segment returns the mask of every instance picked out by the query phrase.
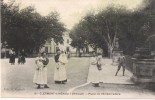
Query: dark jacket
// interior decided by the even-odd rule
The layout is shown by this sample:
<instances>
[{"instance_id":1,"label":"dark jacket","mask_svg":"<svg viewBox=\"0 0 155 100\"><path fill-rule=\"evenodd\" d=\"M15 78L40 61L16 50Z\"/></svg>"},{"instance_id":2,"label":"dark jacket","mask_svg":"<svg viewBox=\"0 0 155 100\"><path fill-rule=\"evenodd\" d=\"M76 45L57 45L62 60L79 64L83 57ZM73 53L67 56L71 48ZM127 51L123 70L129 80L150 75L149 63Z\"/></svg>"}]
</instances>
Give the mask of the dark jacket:
<instances>
[{"instance_id":1,"label":"dark jacket","mask_svg":"<svg viewBox=\"0 0 155 100\"><path fill-rule=\"evenodd\" d=\"M55 57L55 62L58 63L59 61L58 62L60 54L57 54Z\"/></svg>"}]
</instances>

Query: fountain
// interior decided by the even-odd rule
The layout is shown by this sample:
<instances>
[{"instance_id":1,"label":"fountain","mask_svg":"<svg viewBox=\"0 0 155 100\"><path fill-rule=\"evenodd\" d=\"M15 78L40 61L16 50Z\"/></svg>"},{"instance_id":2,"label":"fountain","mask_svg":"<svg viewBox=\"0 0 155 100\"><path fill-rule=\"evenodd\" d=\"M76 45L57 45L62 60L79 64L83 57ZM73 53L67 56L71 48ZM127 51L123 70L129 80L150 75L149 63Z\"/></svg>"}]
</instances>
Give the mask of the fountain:
<instances>
[{"instance_id":1,"label":"fountain","mask_svg":"<svg viewBox=\"0 0 155 100\"><path fill-rule=\"evenodd\" d=\"M134 55L133 56L132 61L133 59L133 75L131 79L135 82L138 83L151 82L155 82L155 58L154 58L155 56L153 52L151 54L151 51L147 48L137 48Z\"/></svg>"}]
</instances>

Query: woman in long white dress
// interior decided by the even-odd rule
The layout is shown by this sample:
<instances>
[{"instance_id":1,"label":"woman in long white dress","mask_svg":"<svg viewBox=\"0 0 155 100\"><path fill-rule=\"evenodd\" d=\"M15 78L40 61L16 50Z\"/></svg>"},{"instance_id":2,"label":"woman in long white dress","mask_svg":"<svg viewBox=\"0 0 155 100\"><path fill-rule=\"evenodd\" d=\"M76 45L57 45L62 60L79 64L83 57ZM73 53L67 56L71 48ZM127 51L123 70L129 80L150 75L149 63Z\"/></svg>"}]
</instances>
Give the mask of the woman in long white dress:
<instances>
[{"instance_id":1,"label":"woman in long white dress","mask_svg":"<svg viewBox=\"0 0 155 100\"><path fill-rule=\"evenodd\" d=\"M57 64L55 68L54 76L54 80L56 84L57 83L65 84L67 81L66 67L66 65L68 62L67 57L64 51L61 51L61 54L59 54L59 57L58 57L56 62Z\"/></svg>"},{"instance_id":2,"label":"woman in long white dress","mask_svg":"<svg viewBox=\"0 0 155 100\"><path fill-rule=\"evenodd\" d=\"M59 57L61 53L60 49L59 48L56 52L57 54L55 56L55 62L56 64L54 70L54 80L56 84L60 84L61 82L59 77L60 73L59 68L60 70L60 62L58 61L59 59Z\"/></svg>"},{"instance_id":3,"label":"woman in long white dress","mask_svg":"<svg viewBox=\"0 0 155 100\"><path fill-rule=\"evenodd\" d=\"M93 52L93 57L91 57L90 62L90 68L92 68L92 73L91 71L92 75L92 76L91 80L92 79L91 81L94 87L99 87L99 83L101 82L101 72L102 68L101 61L101 56L97 56L96 52L94 50Z\"/></svg>"},{"instance_id":4,"label":"woman in long white dress","mask_svg":"<svg viewBox=\"0 0 155 100\"><path fill-rule=\"evenodd\" d=\"M34 83L39 86L36 88L39 89L41 88L41 85L44 85L44 88L49 88L47 85L47 69L46 65L43 64L43 61L45 61L45 56L47 55L43 53L43 58L39 52L38 56L35 61L36 65L36 68L33 80L33 84Z\"/></svg>"}]
</instances>

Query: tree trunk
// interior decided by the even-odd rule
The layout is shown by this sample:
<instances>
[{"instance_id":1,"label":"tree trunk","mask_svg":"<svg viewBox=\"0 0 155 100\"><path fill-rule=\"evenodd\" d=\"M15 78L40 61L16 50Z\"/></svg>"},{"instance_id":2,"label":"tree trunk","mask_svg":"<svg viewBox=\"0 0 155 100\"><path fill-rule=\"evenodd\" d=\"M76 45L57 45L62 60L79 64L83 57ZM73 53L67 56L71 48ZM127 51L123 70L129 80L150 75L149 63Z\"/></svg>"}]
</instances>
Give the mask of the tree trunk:
<instances>
[{"instance_id":1,"label":"tree trunk","mask_svg":"<svg viewBox=\"0 0 155 100\"><path fill-rule=\"evenodd\" d=\"M109 52L109 54L110 60L112 58L113 54L113 49L110 45L108 48Z\"/></svg>"}]
</instances>

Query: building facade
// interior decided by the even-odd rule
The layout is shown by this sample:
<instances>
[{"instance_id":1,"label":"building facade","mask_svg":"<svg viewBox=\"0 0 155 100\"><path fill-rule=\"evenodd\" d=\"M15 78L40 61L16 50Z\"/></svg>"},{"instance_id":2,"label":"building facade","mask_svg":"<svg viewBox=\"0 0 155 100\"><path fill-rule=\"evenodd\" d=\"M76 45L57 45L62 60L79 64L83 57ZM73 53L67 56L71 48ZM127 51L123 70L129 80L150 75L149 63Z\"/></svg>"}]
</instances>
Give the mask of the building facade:
<instances>
[{"instance_id":1,"label":"building facade","mask_svg":"<svg viewBox=\"0 0 155 100\"><path fill-rule=\"evenodd\" d=\"M47 40L45 44L40 50L42 53L44 51L50 54L55 54L56 52L56 50L59 46L59 44L56 44L54 41L54 39L49 39L51 40ZM69 32L64 32L63 37L64 42L63 40L63 42L65 47L68 52L68 49L71 53L75 53L76 52L76 48L74 48L70 45L72 41L72 40L69 36Z\"/></svg>"}]
</instances>

